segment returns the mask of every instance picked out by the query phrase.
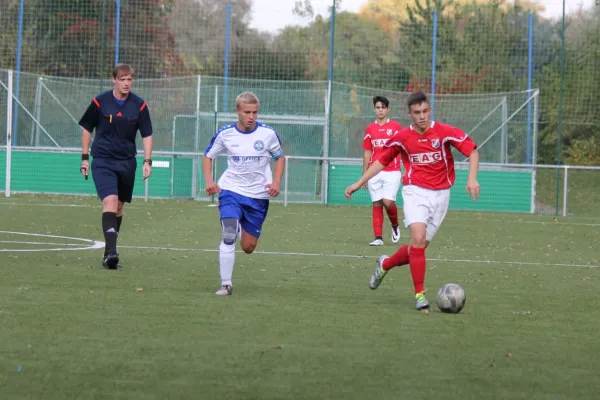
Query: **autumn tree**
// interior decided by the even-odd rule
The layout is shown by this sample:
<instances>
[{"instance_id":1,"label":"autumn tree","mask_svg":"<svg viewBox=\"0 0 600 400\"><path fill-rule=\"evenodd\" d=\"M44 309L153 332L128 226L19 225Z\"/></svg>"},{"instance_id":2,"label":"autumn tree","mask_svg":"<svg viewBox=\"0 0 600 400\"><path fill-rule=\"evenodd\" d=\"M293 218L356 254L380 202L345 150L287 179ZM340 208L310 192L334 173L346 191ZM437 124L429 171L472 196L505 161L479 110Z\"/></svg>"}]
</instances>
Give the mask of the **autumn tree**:
<instances>
[{"instance_id":1,"label":"autumn tree","mask_svg":"<svg viewBox=\"0 0 600 400\"><path fill-rule=\"evenodd\" d=\"M557 151L559 133L561 136L562 148L561 161L574 164L600 165L600 120L597 111L600 106L598 95L600 91L600 29L600 10L596 9L572 14L568 18L565 36L565 68L563 78L563 106L562 121L559 120L560 84L561 80L560 57L560 32L562 28L559 20L554 25L554 31L546 35L554 38L553 47L540 55L545 61L542 72L536 73L536 83L541 92L541 101L538 154L540 162L553 163L557 162ZM562 130L559 130L559 122L562 122Z\"/></svg>"}]
</instances>

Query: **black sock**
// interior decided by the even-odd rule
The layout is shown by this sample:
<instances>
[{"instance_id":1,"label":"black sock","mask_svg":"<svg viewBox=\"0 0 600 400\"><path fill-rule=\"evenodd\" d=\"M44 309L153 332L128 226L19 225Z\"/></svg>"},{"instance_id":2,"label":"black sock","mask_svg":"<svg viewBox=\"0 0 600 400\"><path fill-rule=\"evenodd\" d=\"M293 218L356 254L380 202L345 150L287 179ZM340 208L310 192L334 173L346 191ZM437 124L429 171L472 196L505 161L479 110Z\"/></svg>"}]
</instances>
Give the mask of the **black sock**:
<instances>
[{"instance_id":1,"label":"black sock","mask_svg":"<svg viewBox=\"0 0 600 400\"><path fill-rule=\"evenodd\" d=\"M105 240L105 255L110 254L116 254L117 250L117 235L118 237L117 226L118 222L117 221L116 213L112 212L104 212L102 215L102 227Z\"/></svg>"},{"instance_id":2,"label":"black sock","mask_svg":"<svg viewBox=\"0 0 600 400\"><path fill-rule=\"evenodd\" d=\"M122 222L123 217L122 215L120 216L115 217L117 218L117 233L121 232L120 231L120 229Z\"/></svg>"}]
</instances>

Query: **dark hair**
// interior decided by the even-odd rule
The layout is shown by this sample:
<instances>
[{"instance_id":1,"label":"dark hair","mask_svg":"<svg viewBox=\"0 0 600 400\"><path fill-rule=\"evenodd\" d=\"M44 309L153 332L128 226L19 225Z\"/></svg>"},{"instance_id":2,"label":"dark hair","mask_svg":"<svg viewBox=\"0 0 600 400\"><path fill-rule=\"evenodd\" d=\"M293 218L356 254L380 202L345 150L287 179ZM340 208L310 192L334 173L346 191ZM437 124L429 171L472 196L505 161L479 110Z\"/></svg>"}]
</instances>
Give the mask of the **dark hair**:
<instances>
[{"instance_id":1,"label":"dark hair","mask_svg":"<svg viewBox=\"0 0 600 400\"><path fill-rule=\"evenodd\" d=\"M133 79L135 75L134 71L132 67L126 64L120 63L122 64L117 64L113 70L112 75L114 79L117 79L123 76L131 75Z\"/></svg>"},{"instance_id":2,"label":"dark hair","mask_svg":"<svg viewBox=\"0 0 600 400\"><path fill-rule=\"evenodd\" d=\"M389 101L386 97L380 96L376 96L374 97L373 98L373 106L375 107L378 102L381 102L387 109L389 106Z\"/></svg>"},{"instance_id":3,"label":"dark hair","mask_svg":"<svg viewBox=\"0 0 600 400\"><path fill-rule=\"evenodd\" d=\"M410 94L407 100L408 111L409 110L410 112L412 104L413 105L418 105L424 103L429 103L429 100L425 93L421 92L416 92L411 94Z\"/></svg>"}]
</instances>

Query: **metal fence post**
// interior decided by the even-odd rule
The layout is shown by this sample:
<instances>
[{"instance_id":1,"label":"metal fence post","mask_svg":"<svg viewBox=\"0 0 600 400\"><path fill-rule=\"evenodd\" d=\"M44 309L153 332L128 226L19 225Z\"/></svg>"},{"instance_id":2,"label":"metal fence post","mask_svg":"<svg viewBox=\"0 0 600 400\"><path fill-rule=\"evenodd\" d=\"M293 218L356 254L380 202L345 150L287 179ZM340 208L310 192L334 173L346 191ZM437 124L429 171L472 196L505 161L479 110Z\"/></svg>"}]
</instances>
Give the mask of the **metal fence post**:
<instances>
[{"instance_id":1,"label":"metal fence post","mask_svg":"<svg viewBox=\"0 0 600 400\"><path fill-rule=\"evenodd\" d=\"M437 52L437 39L438 17L438 12L436 8L433 13L433 21L432 44L432 61L431 84L431 96L430 100L431 106L431 119L434 120L435 108L435 103L436 81L436 74Z\"/></svg>"},{"instance_id":2,"label":"metal fence post","mask_svg":"<svg viewBox=\"0 0 600 400\"><path fill-rule=\"evenodd\" d=\"M6 160L5 183L5 197L10 197L11 193L11 168L12 162L11 158L12 154L12 126L13 94L13 71L9 69L8 74L7 105L6 128Z\"/></svg>"},{"instance_id":3,"label":"metal fence post","mask_svg":"<svg viewBox=\"0 0 600 400\"><path fill-rule=\"evenodd\" d=\"M564 169L564 175L563 196L563 216L565 217L567 216L567 212L568 192L568 174L569 166L565 164Z\"/></svg>"},{"instance_id":4,"label":"metal fence post","mask_svg":"<svg viewBox=\"0 0 600 400\"><path fill-rule=\"evenodd\" d=\"M115 66L120 63L119 62L119 56L120 48L119 50L120 42L120 36L121 4L121 0L116 0L116 6L115 29L115 51L114 62Z\"/></svg>"},{"instance_id":5,"label":"metal fence post","mask_svg":"<svg viewBox=\"0 0 600 400\"><path fill-rule=\"evenodd\" d=\"M284 178L284 207L287 207L288 201L288 179L289 157L285 156Z\"/></svg>"}]
</instances>

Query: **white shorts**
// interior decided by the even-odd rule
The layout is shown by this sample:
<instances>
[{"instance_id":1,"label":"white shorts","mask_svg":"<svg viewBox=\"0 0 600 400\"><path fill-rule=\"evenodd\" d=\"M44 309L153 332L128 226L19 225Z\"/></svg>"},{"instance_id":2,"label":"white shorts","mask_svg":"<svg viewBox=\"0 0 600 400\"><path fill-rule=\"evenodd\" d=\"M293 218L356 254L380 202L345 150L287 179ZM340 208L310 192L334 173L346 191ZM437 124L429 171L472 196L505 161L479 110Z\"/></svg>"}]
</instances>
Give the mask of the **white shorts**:
<instances>
[{"instance_id":1,"label":"white shorts","mask_svg":"<svg viewBox=\"0 0 600 400\"><path fill-rule=\"evenodd\" d=\"M401 171L381 171L368 181L368 188L372 202L378 201L383 199L395 201L400 186L401 178Z\"/></svg>"},{"instance_id":2,"label":"white shorts","mask_svg":"<svg viewBox=\"0 0 600 400\"><path fill-rule=\"evenodd\" d=\"M413 185L408 185L403 187L402 191L403 205L405 220L405 226L408 227L414 223L426 223L426 240L431 241L437 232L448 210L450 197L450 189L436 190L432 190Z\"/></svg>"}]
</instances>

